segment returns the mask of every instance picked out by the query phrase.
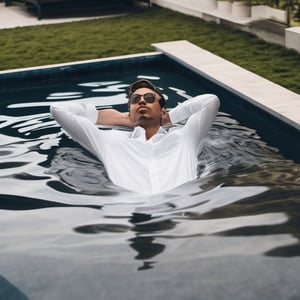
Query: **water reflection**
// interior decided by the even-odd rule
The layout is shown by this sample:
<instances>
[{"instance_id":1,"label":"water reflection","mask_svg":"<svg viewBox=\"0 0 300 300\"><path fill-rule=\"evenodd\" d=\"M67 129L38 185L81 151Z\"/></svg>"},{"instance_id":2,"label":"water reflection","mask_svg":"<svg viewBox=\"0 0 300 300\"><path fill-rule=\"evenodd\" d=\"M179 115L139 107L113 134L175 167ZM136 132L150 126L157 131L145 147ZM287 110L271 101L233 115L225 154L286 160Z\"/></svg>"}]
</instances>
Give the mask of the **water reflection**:
<instances>
[{"instance_id":1,"label":"water reflection","mask_svg":"<svg viewBox=\"0 0 300 300\"><path fill-rule=\"evenodd\" d=\"M285 229L290 218L284 213L280 212L274 213L259 213L241 216L237 211L232 210L231 216L223 216L223 208L230 210L230 205L264 193L267 189L255 187L220 187L215 189L182 198L170 197L165 197L164 202L161 198L159 205L153 205L149 202L138 205L107 205L101 209L105 223L86 224L73 228L77 232L83 234L109 234L112 240L114 233L116 239L120 239L120 233L134 233L134 237L126 240L133 249L138 253L134 259L143 260L144 264L152 261L151 269L157 261L153 259L163 252L173 241L191 238L192 239L213 235L218 236L240 236L249 239L251 230L256 238L260 235L264 235L265 244L262 248L256 247L250 247L247 251L258 253L268 253L271 249L281 247L288 242L288 248L298 240L289 236L289 231ZM120 219L128 219L129 223L125 225L117 224ZM202 255L212 255L212 252L203 252Z\"/></svg>"},{"instance_id":2,"label":"water reflection","mask_svg":"<svg viewBox=\"0 0 300 300\"><path fill-rule=\"evenodd\" d=\"M94 158L81 148L71 147L61 147L56 150L55 155L50 162L50 166L46 173L56 175L60 180L51 180L46 183L51 187L62 192L74 193L97 195L118 195L120 189L115 188L114 186L108 178L106 171L102 162L97 160Z\"/></svg>"}]
</instances>

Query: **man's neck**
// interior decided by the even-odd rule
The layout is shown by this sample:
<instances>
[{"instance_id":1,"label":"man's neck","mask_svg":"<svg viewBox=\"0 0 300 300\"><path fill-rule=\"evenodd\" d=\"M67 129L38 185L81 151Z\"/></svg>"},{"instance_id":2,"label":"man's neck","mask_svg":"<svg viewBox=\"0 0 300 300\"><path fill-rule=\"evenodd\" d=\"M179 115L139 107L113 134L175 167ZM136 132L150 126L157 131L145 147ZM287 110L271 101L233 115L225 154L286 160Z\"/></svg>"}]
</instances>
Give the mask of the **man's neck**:
<instances>
[{"instance_id":1,"label":"man's neck","mask_svg":"<svg viewBox=\"0 0 300 300\"><path fill-rule=\"evenodd\" d=\"M148 140L154 136L158 131L160 127L160 126L156 127L146 127L148 128L143 127L145 130L146 139Z\"/></svg>"},{"instance_id":2,"label":"man's neck","mask_svg":"<svg viewBox=\"0 0 300 300\"><path fill-rule=\"evenodd\" d=\"M154 135L157 133L160 127L160 120L150 119L146 119L141 118L139 121L139 122L138 126L143 127L145 131L146 139L148 140Z\"/></svg>"}]
</instances>

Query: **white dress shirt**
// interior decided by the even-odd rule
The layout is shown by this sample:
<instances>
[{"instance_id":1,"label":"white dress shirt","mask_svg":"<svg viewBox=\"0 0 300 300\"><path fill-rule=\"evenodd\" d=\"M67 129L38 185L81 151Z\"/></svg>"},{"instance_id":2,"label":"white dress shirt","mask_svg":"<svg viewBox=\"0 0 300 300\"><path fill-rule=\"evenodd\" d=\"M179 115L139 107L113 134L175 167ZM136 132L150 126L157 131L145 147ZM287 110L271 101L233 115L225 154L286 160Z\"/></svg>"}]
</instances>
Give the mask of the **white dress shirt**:
<instances>
[{"instance_id":1,"label":"white dress shirt","mask_svg":"<svg viewBox=\"0 0 300 300\"><path fill-rule=\"evenodd\" d=\"M206 94L192 98L181 103L168 113L173 124L186 120L185 125L167 130L162 127L152 138L146 140L144 128L137 126L133 131L115 130L101 130L95 125L98 117L98 112L94 106L84 103L62 103L51 105L51 114L56 120L73 139L103 162L109 177L113 183L126 189L145 194L153 194L165 192L197 177L198 156L202 149L204 140L214 120L219 107L219 100L216 95Z\"/></svg>"}]
</instances>

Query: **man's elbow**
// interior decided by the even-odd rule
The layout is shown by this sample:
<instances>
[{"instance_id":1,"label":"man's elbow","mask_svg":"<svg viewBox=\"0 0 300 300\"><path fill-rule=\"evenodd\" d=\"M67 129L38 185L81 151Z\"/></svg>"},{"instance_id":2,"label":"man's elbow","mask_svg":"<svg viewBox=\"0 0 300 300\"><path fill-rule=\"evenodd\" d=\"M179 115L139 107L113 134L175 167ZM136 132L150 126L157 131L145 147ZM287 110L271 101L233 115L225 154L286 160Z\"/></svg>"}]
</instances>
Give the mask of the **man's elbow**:
<instances>
[{"instance_id":1,"label":"man's elbow","mask_svg":"<svg viewBox=\"0 0 300 300\"><path fill-rule=\"evenodd\" d=\"M214 94L205 94L205 100L206 106L210 106L213 107L217 112L220 106L220 100L218 96Z\"/></svg>"},{"instance_id":2,"label":"man's elbow","mask_svg":"<svg viewBox=\"0 0 300 300\"><path fill-rule=\"evenodd\" d=\"M220 106L220 100L218 96L214 94L210 94L212 100L211 100L214 104L216 106L216 110L218 110Z\"/></svg>"},{"instance_id":3,"label":"man's elbow","mask_svg":"<svg viewBox=\"0 0 300 300\"><path fill-rule=\"evenodd\" d=\"M51 116L54 117L56 109L56 106L54 105L50 105L50 108L49 108Z\"/></svg>"},{"instance_id":4,"label":"man's elbow","mask_svg":"<svg viewBox=\"0 0 300 300\"><path fill-rule=\"evenodd\" d=\"M56 119L56 118L58 114L59 109L58 105L53 104L53 105L50 106L50 113L53 118Z\"/></svg>"},{"instance_id":5,"label":"man's elbow","mask_svg":"<svg viewBox=\"0 0 300 300\"><path fill-rule=\"evenodd\" d=\"M64 118L64 110L61 104L51 104L49 109L50 111L51 116L56 120L63 118Z\"/></svg>"}]
</instances>

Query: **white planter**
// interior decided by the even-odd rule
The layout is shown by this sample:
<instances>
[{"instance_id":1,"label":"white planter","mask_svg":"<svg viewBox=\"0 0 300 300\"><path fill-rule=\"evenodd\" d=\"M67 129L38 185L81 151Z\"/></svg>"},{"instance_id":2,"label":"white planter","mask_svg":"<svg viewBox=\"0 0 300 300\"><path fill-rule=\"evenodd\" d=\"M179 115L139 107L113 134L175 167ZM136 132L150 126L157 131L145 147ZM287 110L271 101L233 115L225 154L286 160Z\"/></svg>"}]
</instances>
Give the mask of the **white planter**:
<instances>
[{"instance_id":1,"label":"white planter","mask_svg":"<svg viewBox=\"0 0 300 300\"><path fill-rule=\"evenodd\" d=\"M285 39L286 47L289 48L293 49L299 52L300 52L300 27L293 27L285 29Z\"/></svg>"},{"instance_id":2,"label":"white planter","mask_svg":"<svg viewBox=\"0 0 300 300\"><path fill-rule=\"evenodd\" d=\"M199 0L201 1L201 5L200 3L201 7L202 7L209 10L213 10L217 9L217 0Z\"/></svg>"},{"instance_id":3,"label":"white planter","mask_svg":"<svg viewBox=\"0 0 300 300\"><path fill-rule=\"evenodd\" d=\"M235 17L242 18L246 17L250 17L251 15L251 7L244 3L245 2L238 1L236 1L232 3L232 16Z\"/></svg>"},{"instance_id":4,"label":"white planter","mask_svg":"<svg viewBox=\"0 0 300 300\"><path fill-rule=\"evenodd\" d=\"M218 11L223 15L230 15L232 12L232 3L228 1L218 1L217 3Z\"/></svg>"}]
</instances>

